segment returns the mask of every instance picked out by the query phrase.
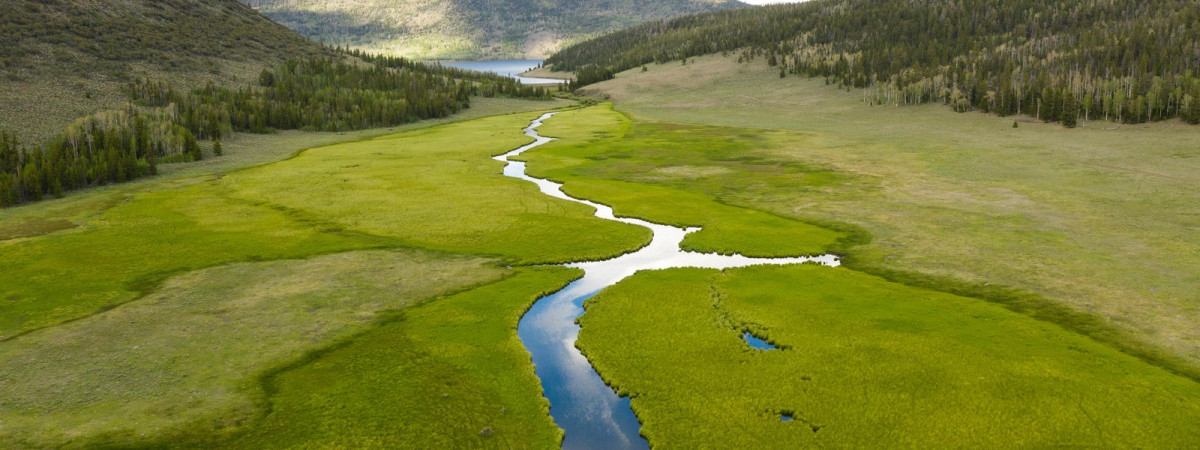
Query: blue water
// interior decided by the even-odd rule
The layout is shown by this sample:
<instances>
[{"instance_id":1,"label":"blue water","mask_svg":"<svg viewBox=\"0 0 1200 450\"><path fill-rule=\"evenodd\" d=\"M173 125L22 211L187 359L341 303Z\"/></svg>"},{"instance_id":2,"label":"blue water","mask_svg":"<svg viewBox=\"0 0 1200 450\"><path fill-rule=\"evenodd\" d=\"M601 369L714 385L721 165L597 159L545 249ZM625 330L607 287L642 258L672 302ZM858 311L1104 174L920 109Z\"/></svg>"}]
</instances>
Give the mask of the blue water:
<instances>
[{"instance_id":1,"label":"blue water","mask_svg":"<svg viewBox=\"0 0 1200 450\"><path fill-rule=\"evenodd\" d=\"M777 350L777 347L769 343L765 340L759 338L748 332L744 332L744 337L745 341L753 348L760 350Z\"/></svg>"},{"instance_id":2,"label":"blue water","mask_svg":"<svg viewBox=\"0 0 1200 450\"><path fill-rule=\"evenodd\" d=\"M556 424L566 431L562 445L562 449L649 449L648 443L639 433L641 425L632 411L629 398L618 396L601 378L574 344L580 329L573 321L583 313L582 303L597 293L585 287L592 281L580 279L554 294L539 299L523 317L518 327L519 337L531 354L537 375L541 381L545 396L551 403L551 414Z\"/></svg>"},{"instance_id":3,"label":"blue water","mask_svg":"<svg viewBox=\"0 0 1200 450\"><path fill-rule=\"evenodd\" d=\"M789 422L793 420L794 419L792 415L790 414L781 414L780 420L783 422Z\"/></svg>"},{"instance_id":4,"label":"blue water","mask_svg":"<svg viewBox=\"0 0 1200 450\"><path fill-rule=\"evenodd\" d=\"M442 62L443 65L462 69L493 73L514 78L520 81L524 84L557 84L563 81L556 79L523 77L518 75L537 67L542 63L542 60L488 60L486 61L458 61Z\"/></svg>"}]
</instances>

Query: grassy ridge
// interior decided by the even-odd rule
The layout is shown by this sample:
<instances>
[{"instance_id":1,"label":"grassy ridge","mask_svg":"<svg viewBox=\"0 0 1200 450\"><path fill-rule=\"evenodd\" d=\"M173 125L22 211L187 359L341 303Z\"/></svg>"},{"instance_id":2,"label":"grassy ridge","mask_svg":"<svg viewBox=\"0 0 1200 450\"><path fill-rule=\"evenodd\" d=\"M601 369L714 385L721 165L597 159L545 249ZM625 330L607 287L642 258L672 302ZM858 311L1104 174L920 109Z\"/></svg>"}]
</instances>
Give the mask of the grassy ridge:
<instances>
[{"instance_id":1,"label":"grassy ridge","mask_svg":"<svg viewBox=\"0 0 1200 450\"><path fill-rule=\"evenodd\" d=\"M314 254L397 245L394 240L338 230L316 219L306 218L287 211L227 198L209 182L143 195L108 210L95 219L88 229L57 233L35 240L6 241L0 244L5 257L0 263L0 295L8 300L0 309L0 332L5 337L90 315L107 308L139 297L157 281L173 274L228 262L296 258Z\"/></svg>"},{"instance_id":2,"label":"grassy ridge","mask_svg":"<svg viewBox=\"0 0 1200 450\"><path fill-rule=\"evenodd\" d=\"M1051 324L1035 321L991 303L904 286L848 270L806 265L717 271L685 269L641 273L588 300L578 343L605 379L623 394L634 396L633 405L652 444L686 449L717 441L737 447L790 446L870 446L885 442L898 447L991 446L1002 443L1023 447L1071 446L1180 447L1200 439L1194 424L1200 417L1198 385ZM754 351L740 337L749 328L786 350ZM781 423L784 412L796 420Z\"/></svg>"}]
</instances>

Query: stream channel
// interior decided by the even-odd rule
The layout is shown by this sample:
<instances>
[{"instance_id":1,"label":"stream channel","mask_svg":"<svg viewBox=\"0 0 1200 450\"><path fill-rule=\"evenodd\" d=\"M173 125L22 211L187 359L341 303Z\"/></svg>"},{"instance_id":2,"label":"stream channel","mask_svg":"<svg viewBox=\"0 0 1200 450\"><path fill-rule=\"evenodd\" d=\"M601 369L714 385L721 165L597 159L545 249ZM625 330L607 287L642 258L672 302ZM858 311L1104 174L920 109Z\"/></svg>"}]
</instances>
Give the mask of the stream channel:
<instances>
[{"instance_id":1,"label":"stream channel","mask_svg":"<svg viewBox=\"0 0 1200 450\"><path fill-rule=\"evenodd\" d=\"M555 423L565 431L563 449L648 449L648 442L639 434L640 424L630 407L630 399L618 396L601 378L575 346L579 328L575 321L584 311L582 305L590 297L640 270L655 270L685 267L720 269L768 264L780 265L813 262L829 266L839 266L839 259L834 255L780 258L752 258L739 255L705 254L680 250L680 244L685 237L700 228L679 228L627 217L616 217L611 207L591 201L571 197L562 192L561 184L527 176L525 163L509 159L553 140L539 135L535 129L556 113L547 113L536 119L523 131L536 141L493 159L508 163L503 170L504 175L536 183L543 194L595 207L595 217L649 228L653 231L652 243L636 251L603 261L572 263L564 266L583 269L586 275L556 292L539 298L519 322L518 335L531 355L547 399L551 405L550 413Z\"/></svg>"}]
</instances>

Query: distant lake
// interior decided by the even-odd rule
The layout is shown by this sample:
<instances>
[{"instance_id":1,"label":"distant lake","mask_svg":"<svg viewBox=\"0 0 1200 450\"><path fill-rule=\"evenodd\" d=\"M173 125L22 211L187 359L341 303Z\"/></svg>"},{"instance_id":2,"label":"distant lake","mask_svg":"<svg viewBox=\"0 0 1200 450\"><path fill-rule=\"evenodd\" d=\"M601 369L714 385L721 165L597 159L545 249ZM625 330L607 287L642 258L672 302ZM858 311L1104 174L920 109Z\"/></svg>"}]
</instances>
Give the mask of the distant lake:
<instances>
[{"instance_id":1,"label":"distant lake","mask_svg":"<svg viewBox=\"0 0 1200 450\"><path fill-rule=\"evenodd\" d=\"M521 77L519 74L538 67L544 60L529 59L531 60L497 60L475 61L457 61L441 62L442 65L476 71L493 73L514 78L520 81L524 84L557 84L563 81L556 79Z\"/></svg>"}]
</instances>

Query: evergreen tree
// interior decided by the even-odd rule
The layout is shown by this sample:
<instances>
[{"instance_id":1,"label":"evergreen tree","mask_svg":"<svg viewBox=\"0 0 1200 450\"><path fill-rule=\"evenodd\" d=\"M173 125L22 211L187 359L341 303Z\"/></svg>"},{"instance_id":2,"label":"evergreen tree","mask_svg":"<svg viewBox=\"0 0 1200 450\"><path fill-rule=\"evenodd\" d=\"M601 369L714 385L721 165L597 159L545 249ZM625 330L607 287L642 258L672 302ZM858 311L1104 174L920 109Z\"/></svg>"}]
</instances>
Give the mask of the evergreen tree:
<instances>
[{"instance_id":1,"label":"evergreen tree","mask_svg":"<svg viewBox=\"0 0 1200 450\"><path fill-rule=\"evenodd\" d=\"M201 149L194 136L190 131L185 131L183 134L183 153L189 156L192 161L199 161L203 159L203 155Z\"/></svg>"},{"instance_id":2,"label":"evergreen tree","mask_svg":"<svg viewBox=\"0 0 1200 450\"><path fill-rule=\"evenodd\" d=\"M1076 102L1074 95L1068 91L1064 96L1062 112L1061 113L1061 120L1063 125L1068 128L1074 128L1077 124L1079 113L1079 106Z\"/></svg>"}]
</instances>

